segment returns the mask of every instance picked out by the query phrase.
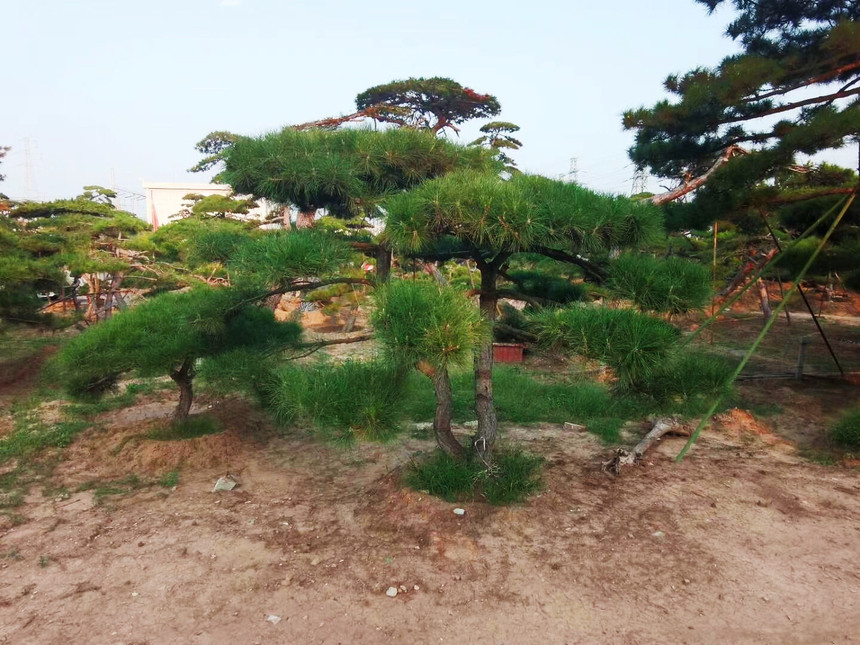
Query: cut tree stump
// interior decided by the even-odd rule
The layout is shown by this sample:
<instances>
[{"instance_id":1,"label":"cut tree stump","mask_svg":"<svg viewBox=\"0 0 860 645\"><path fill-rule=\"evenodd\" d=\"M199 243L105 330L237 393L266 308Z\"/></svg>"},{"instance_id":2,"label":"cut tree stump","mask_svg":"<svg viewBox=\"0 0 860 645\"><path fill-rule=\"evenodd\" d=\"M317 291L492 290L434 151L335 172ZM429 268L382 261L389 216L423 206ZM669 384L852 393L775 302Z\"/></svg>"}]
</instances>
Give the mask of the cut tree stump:
<instances>
[{"instance_id":1,"label":"cut tree stump","mask_svg":"<svg viewBox=\"0 0 860 645\"><path fill-rule=\"evenodd\" d=\"M651 430L646 435L631 451L619 448L614 453L613 457L602 464L603 472L609 471L617 475L621 474L621 469L625 466L633 466L637 464L648 449L665 435L670 434L678 436L690 436L690 430L679 425L677 419L663 417L654 419Z\"/></svg>"}]
</instances>

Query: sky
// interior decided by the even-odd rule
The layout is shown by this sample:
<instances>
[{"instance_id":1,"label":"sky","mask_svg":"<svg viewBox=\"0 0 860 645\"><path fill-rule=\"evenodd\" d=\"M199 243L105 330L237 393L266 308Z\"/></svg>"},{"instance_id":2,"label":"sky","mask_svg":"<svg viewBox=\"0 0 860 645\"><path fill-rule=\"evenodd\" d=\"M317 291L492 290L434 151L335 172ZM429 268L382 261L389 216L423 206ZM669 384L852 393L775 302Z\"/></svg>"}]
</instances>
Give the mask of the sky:
<instances>
[{"instance_id":1,"label":"sky","mask_svg":"<svg viewBox=\"0 0 860 645\"><path fill-rule=\"evenodd\" d=\"M558 177L576 168L576 181L602 192L630 194L634 169L626 155L634 136L621 128L622 112L666 98L662 84L667 75L716 64L738 47L722 34L732 14L724 9L709 16L705 7L690 0L531 1L463 0L459 3L317 0L0 0L0 17L4 26L4 98L0 103L0 144L12 147L0 166L0 190L13 199L54 199L78 195L84 185L96 184L142 194L142 182L207 182L212 174L186 172L200 157L193 145L211 131L223 129L251 136L292 124L353 112L355 95L372 86L407 77L447 76L481 93L494 94L503 106L499 119L517 123L523 148L514 155L522 170ZM477 136L481 121L465 125L458 140L466 144ZM142 213L142 205L128 195L119 205ZM647 189L660 192L659 181L651 178ZM852 165L857 151L845 153L846 165Z\"/></svg>"}]
</instances>

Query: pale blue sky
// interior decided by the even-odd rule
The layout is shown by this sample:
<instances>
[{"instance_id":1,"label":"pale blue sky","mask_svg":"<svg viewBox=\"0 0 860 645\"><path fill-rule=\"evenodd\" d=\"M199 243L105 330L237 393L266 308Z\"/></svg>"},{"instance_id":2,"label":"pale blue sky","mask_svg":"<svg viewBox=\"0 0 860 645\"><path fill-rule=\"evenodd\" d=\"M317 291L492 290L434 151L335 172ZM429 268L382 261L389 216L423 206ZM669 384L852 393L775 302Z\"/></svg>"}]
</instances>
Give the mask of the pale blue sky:
<instances>
[{"instance_id":1,"label":"pale blue sky","mask_svg":"<svg viewBox=\"0 0 860 645\"><path fill-rule=\"evenodd\" d=\"M621 130L620 117L625 109L655 102L663 96L662 81L670 73L716 63L736 46L722 35L729 14L707 15L705 8L691 0L613 1L608 2L473 0L451 3L315 0L0 0L4 39L4 100L0 102L0 144L14 147L0 167L7 176L0 189L14 199L75 196L84 184L112 185L142 193L141 181L203 181L210 177L184 172L199 159L193 144L214 129L251 134L354 110L354 95L373 85L411 76L448 76L477 91L495 94L504 108L500 118L520 124L523 149L515 156L523 170L555 176L568 171L570 157L577 157L580 183L602 191L630 193L633 170L626 155L633 134ZM469 142L480 123L465 127L460 140Z\"/></svg>"}]
</instances>

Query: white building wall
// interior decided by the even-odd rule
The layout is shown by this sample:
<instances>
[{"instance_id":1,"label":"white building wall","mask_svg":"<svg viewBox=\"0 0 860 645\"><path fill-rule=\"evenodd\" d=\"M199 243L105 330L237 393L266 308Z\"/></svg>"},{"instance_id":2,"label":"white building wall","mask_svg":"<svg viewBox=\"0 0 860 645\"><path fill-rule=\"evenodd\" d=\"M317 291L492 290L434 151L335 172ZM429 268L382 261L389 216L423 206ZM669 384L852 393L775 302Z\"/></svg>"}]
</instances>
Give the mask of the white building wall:
<instances>
[{"instance_id":1,"label":"white building wall","mask_svg":"<svg viewBox=\"0 0 860 645\"><path fill-rule=\"evenodd\" d=\"M217 194L226 196L231 194L232 188L228 185L205 183L154 183L144 182L143 186L146 198L146 207L143 219L154 228L164 225L177 218L187 202L185 196L193 193L205 196ZM250 211L246 218L263 220L271 210L270 204L263 199L259 199L257 208Z\"/></svg>"}]
</instances>

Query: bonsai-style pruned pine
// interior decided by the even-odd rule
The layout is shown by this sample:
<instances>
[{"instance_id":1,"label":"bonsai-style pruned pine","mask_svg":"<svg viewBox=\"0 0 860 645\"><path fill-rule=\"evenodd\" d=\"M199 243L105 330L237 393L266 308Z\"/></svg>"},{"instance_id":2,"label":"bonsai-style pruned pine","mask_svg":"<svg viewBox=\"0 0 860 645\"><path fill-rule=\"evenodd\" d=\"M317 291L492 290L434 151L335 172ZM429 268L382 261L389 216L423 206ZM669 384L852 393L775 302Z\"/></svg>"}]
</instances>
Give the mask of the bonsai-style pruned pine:
<instances>
[{"instance_id":1,"label":"bonsai-style pruned pine","mask_svg":"<svg viewBox=\"0 0 860 645\"><path fill-rule=\"evenodd\" d=\"M601 273L592 260L607 257L612 249L635 247L647 241L660 230L661 218L657 208L649 204L639 204L625 198L598 194L579 186L532 175L516 175L507 182L495 175L464 171L451 173L394 196L384 203L388 213L386 233L395 245L417 255L433 256L435 243L452 238L457 239L481 272L480 305L482 315L490 324L496 320L498 299L506 294L497 287L499 275L515 253L530 252L578 265L594 273ZM497 424L492 391L493 352L491 339L480 343L475 363L477 431L475 447L485 462L497 436Z\"/></svg>"},{"instance_id":2,"label":"bonsai-style pruned pine","mask_svg":"<svg viewBox=\"0 0 860 645\"><path fill-rule=\"evenodd\" d=\"M475 348L489 340L489 326L465 293L429 282L400 280L392 282L377 290L374 295L376 303L373 319L377 337L382 341L388 353L397 363L413 366L433 382L436 399L436 408L433 427L435 438L440 448L451 456L461 459L466 458L466 451L451 431L452 393L449 372L450 367L468 364L472 359Z\"/></svg>"},{"instance_id":3,"label":"bonsai-style pruned pine","mask_svg":"<svg viewBox=\"0 0 860 645\"><path fill-rule=\"evenodd\" d=\"M219 178L232 186L236 193L261 197L277 203L296 206L300 214L297 224L301 227L310 226L317 209L325 209L333 215L349 218L361 213L371 216L379 215L375 207L383 196L412 187L457 168L487 168L495 164L487 150L458 146L436 137L432 133L405 128L376 132L368 129L314 130L285 129L258 137L239 137L223 154L225 169Z\"/></svg>"},{"instance_id":4,"label":"bonsai-style pruned pine","mask_svg":"<svg viewBox=\"0 0 860 645\"><path fill-rule=\"evenodd\" d=\"M435 134L447 127L458 133L458 125L471 119L495 117L500 113L501 107L495 96L479 93L451 79L442 77L399 80L369 88L356 97L356 105L359 110L375 109L378 120L407 127L429 129Z\"/></svg>"},{"instance_id":5,"label":"bonsai-style pruned pine","mask_svg":"<svg viewBox=\"0 0 860 645\"><path fill-rule=\"evenodd\" d=\"M174 413L175 421L187 418L193 399L193 381L199 361L239 349L260 352L261 359L266 353L298 344L302 329L295 323L278 323L271 310L255 306L247 294L237 289L200 287L187 292L163 294L123 312L71 339L58 355L57 361L62 380L68 392L74 396L97 396L112 388L121 374L130 373L139 376L169 375L180 389L180 399Z\"/></svg>"}]
</instances>

